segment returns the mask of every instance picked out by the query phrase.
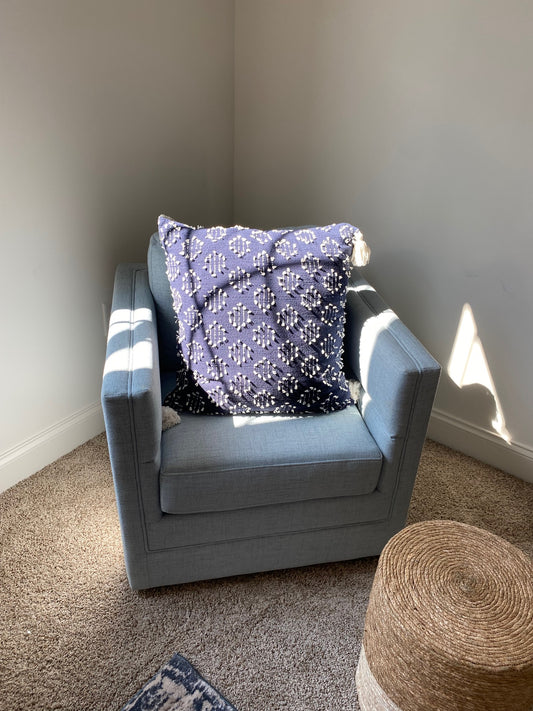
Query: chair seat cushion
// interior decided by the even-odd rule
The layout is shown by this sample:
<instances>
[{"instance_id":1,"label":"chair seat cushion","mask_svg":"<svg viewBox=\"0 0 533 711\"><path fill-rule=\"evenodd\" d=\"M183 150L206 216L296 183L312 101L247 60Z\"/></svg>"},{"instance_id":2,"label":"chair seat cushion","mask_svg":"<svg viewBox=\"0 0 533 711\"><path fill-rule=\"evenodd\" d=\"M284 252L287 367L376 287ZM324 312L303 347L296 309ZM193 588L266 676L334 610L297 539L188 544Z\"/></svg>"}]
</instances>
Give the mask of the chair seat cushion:
<instances>
[{"instance_id":1,"label":"chair seat cushion","mask_svg":"<svg viewBox=\"0 0 533 711\"><path fill-rule=\"evenodd\" d=\"M291 502L368 494L376 488L382 466L382 455L354 405L340 411L313 415L206 416L183 414L179 425L164 432L162 436L160 486L161 511L170 514L188 514L231 510Z\"/></svg>"}]
</instances>

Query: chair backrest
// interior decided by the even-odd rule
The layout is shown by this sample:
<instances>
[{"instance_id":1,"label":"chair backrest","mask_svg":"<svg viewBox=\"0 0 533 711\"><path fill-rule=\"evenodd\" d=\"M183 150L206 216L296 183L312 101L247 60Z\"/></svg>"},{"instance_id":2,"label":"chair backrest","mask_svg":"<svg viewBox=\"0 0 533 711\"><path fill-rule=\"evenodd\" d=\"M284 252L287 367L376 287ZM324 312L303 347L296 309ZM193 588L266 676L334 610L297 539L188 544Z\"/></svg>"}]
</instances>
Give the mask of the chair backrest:
<instances>
[{"instance_id":1,"label":"chair backrest","mask_svg":"<svg viewBox=\"0 0 533 711\"><path fill-rule=\"evenodd\" d=\"M160 367L163 372L175 372L178 367L178 361L176 343L176 322L169 282L166 271L165 253L160 243L158 232L151 236L147 257L149 282L156 310Z\"/></svg>"}]
</instances>

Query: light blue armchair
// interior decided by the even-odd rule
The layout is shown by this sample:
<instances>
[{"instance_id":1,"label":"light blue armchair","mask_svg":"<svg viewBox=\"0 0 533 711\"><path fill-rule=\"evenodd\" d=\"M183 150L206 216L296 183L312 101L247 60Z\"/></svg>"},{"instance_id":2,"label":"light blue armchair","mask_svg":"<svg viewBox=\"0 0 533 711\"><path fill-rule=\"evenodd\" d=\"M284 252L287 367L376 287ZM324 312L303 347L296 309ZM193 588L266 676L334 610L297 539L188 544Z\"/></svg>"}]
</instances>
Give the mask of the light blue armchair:
<instances>
[{"instance_id":1,"label":"light blue armchair","mask_svg":"<svg viewBox=\"0 0 533 711\"><path fill-rule=\"evenodd\" d=\"M377 555L391 536L404 526L441 367L355 269L348 289L344 366L362 385L359 404L334 413L299 416L208 416L181 414L181 424L162 432L162 398L175 386L175 322L163 251L156 236L151 237L147 264L121 264L117 269L102 391L102 399L128 578L132 588L139 589L219 577Z\"/></svg>"}]
</instances>

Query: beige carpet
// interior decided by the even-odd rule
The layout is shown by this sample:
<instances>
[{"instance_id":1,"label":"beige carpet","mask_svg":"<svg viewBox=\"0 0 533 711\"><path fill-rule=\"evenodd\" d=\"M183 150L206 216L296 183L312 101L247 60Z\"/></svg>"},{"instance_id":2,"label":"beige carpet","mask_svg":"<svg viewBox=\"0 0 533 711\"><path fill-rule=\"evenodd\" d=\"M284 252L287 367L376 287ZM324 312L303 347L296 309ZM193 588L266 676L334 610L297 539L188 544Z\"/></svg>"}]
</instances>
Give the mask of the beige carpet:
<instances>
[{"instance_id":1,"label":"beige carpet","mask_svg":"<svg viewBox=\"0 0 533 711\"><path fill-rule=\"evenodd\" d=\"M123 566L120 537L105 439L101 435L0 496L1 575L0 580L0 710L9 711L34 709L117 710L176 651L184 656L241 711L358 711L354 679L366 608L377 558L192 584L138 593L129 590ZM426 442L410 513L410 522L434 518L452 518L491 530L533 555L533 486L432 442Z\"/></svg>"}]
</instances>

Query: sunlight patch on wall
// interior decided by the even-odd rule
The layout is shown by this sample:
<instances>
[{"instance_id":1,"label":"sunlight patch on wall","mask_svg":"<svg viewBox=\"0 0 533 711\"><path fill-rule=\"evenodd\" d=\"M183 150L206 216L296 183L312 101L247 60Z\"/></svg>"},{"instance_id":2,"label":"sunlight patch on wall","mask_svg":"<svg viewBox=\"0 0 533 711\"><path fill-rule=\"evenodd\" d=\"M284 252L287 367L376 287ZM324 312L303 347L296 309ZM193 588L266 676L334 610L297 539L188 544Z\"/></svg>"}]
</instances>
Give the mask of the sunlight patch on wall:
<instances>
[{"instance_id":1,"label":"sunlight patch on wall","mask_svg":"<svg viewBox=\"0 0 533 711\"><path fill-rule=\"evenodd\" d=\"M506 427L502 408L479 335L471 306L467 302L463 307L459 324L447 370L450 377L460 389L469 385L478 384L484 386L491 394L494 400L496 408L496 414L491 423L496 433L504 439L507 443L511 443L511 436Z\"/></svg>"}]
</instances>

